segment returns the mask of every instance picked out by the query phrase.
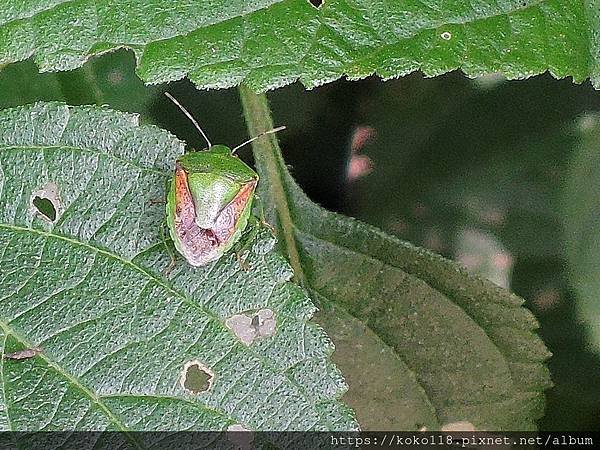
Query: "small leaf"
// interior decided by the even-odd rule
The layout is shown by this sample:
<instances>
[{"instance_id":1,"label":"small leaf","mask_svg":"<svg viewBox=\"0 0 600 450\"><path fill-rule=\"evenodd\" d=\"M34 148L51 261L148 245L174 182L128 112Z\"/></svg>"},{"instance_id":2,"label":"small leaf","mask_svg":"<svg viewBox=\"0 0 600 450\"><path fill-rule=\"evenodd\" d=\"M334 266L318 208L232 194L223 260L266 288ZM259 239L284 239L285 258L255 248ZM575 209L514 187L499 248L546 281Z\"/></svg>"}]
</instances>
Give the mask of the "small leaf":
<instances>
[{"instance_id":1,"label":"small leaf","mask_svg":"<svg viewBox=\"0 0 600 450\"><path fill-rule=\"evenodd\" d=\"M0 22L0 65L21 60L33 55L42 71L68 70L80 66L92 55L125 46L133 49L139 62L139 75L148 83L167 82L187 76L201 88L225 88L245 83L256 90L272 89L299 80L307 87L314 87L342 77L357 79L376 74L385 79L399 77L419 69L431 77L459 68L472 77L492 72L502 72L511 78L522 78L548 71L558 78L571 76L578 82L590 77L597 87L600 82L600 11L597 0L510 0L499 2L469 1L446 1L327 0L317 9L307 0L264 0L249 2L214 1L176 2L156 0L142 2L96 0L37 2L16 0L5 7Z\"/></svg>"},{"instance_id":2,"label":"small leaf","mask_svg":"<svg viewBox=\"0 0 600 450\"><path fill-rule=\"evenodd\" d=\"M159 236L165 208L153 200L161 198L175 158L184 151L182 143L161 129L138 125L137 116L95 107L69 107L59 103L39 103L0 112L0 280L2 352L10 359L4 359L0 420L8 430L224 430L236 423L252 430L346 430L358 427L350 410L338 400L347 386L329 359L334 347L321 328L308 321L315 309L303 290L288 281L292 273L283 258L273 252L274 238L263 229L248 238L248 249L242 255L251 270L243 270L234 253L198 270L180 260L168 280L160 274L170 261ZM249 344L241 341L224 323L235 314L250 314L269 309L276 331L262 335ZM56 216L54 221L42 219L31 200L49 186L54 186ZM30 359L10 360L17 352L40 347Z\"/></svg>"},{"instance_id":3,"label":"small leaf","mask_svg":"<svg viewBox=\"0 0 600 450\"><path fill-rule=\"evenodd\" d=\"M389 414L397 416L404 429L439 429L448 424L468 421L478 430L533 430L544 409L543 391L551 385L548 371L543 363L550 353L533 331L539 326L533 315L522 306L524 300L486 280L471 275L450 261L387 235L380 230L350 218L327 211L311 202L295 183L286 168L275 141L265 139L254 142L255 158L261 179L260 194L266 203L269 222L275 224L298 279L310 290L322 309L320 322L329 332L339 350L338 356L352 354L357 363L337 362L350 383L370 379L372 370L376 380L383 376L376 367L369 369L365 363L377 347L394 381L379 383L379 391L350 389L346 398L364 427L378 427L378 423L370 420L371 410L384 398L397 409ZM265 97L242 88L241 95L251 136L272 127ZM395 385L393 395L387 390ZM410 407L408 413L399 408Z\"/></svg>"}]
</instances>

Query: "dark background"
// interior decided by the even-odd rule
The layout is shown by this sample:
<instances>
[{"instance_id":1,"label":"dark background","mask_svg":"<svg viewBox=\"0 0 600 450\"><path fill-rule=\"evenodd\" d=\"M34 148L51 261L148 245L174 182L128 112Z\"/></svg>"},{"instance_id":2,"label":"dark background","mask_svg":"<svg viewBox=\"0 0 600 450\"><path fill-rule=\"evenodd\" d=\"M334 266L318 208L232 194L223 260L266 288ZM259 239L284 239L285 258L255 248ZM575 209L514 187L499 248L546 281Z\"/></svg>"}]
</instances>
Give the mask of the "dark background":
<instances>
[{"instance_id":1,"label":"dark background","mask_svg":"<svg viewBox=\"0 0 600 450\"><path fill-rule=\"evenodd\" d=\"M593 346L576 308L577 296L571 285L563 249L562 189L572 156L579 142L577 128L591 113L600 112L600 94L588 84L578 85L545 75L522 81L507 81L496 75L473 81L455 72L438 78L427 79L418 74L385 82L373 77L359 82L339 81L308 92L299 83L269 93L276 124L288 126L279 136L286 160L299 183L314 201L328 208L358 218L420 246L428 247L513 290L524 298L541 323L540 334L554 355L549 362L555 387L548 392L547 411L539 426L546 430L599 430L600 426L600 345ZM135 76L133 54L124 50L91 60L82 68L72 72L41 74L30 60L0 69L0 108L44 100L61 100L71 104L106 104L115 109L140 113L142 121L167 129L197 149L205 144L188 120L161 93L167 88L198 120L213 142L234 146L248 138L236 90L198 92L189 81L147 87ZM242 157L251 162L250 146L239 151ZM600 227L588 231L597 234Z\"/></svg>"}]
</instances>

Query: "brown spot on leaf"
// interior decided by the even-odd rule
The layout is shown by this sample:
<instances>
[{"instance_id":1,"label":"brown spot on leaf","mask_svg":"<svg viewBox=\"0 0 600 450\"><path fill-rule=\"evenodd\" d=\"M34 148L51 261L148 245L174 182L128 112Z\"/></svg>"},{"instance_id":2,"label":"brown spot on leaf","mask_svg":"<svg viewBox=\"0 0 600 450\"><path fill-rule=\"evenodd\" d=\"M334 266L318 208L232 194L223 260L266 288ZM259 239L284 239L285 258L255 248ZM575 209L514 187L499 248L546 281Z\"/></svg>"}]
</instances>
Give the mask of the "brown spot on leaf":
<instances>
[{"instance_id":1,"label":"brown spot on leaf","mask_svg":"<svg viewBox=\"0 0 600 450\"><path fill-rule=\"evenodd\" d=\"M467 421L456 421L458 422L447 423L441 427L441 431L450 432L472 432L476 431L476 430L473 424Z\"/></svg>"},{"instance_id":2,"label":"brown spot on leaf","mask_svg":"<svg viewBox=\"0 0 600 450\"><path fill-rule=\"evenodd\" d=\"M256 338L272 336L275 332L276 322L273 311L269 309L261 309L255 315L240 314L236 314L228 318L225 322L226 326L246 345L251 345Z\"/></svg>"},{"instance_id":3,"label":"brown spot on leaf","mask_svg":"<svg viewBox=\"0 0 600 450\"><path fill-rule=\"evenodd\" d=\"M20 360L29 359L39 354L42 350L37 347L32 347L34 348L29 348L13 352L7 353L3 355L5 359Z\"/></svg>"}]
</instances>

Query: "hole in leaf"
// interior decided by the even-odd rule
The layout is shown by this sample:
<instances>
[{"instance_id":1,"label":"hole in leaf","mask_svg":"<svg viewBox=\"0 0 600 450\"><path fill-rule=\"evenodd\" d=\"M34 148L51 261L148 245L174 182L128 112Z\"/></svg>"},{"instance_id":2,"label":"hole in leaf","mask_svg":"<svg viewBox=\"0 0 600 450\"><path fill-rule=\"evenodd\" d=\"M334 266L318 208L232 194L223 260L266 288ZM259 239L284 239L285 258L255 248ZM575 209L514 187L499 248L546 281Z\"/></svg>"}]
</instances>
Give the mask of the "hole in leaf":
<instances>
[{"instance_id":1,"label":"hole in leaf","mask_svg":"<svg viewBox=\"0 0 600 450\"><path fill-rule=\"evenodd\" d=\"M193 394L197 394L208 391L211 388L214 377L214 373L200 362L196 360L190 361L185 364L182 371L181 382L182 387Z\"/></svg>"},{"instance_id":2,"label":"hole in leaf","mask_svg":"<svg viewBox=\"0 0 600 450\"><path fill-rule=\"evenodd\" d=\"M30 198L33 214L36 214L46 221L55 222L60 215L61 209L61 202L59 194L58 187L55 183L49 182L44 187L37 191L33 192Z\"/></svg>"},{"instance_id":3,"label":"hole in leaf","mask_svg":"<svg viewBox=\"0 0 600 450\"><path fill-rule=\"evenodd\" d=\"M324 0L309 0L309 3L313 5L315 8L319 8L324 4Z\"/></svg>"},{"instance_id":4,"label":"hole in leaf","mask_svg":"<svg viewBox=\"0 0 600 450\"><path fill-rule=\"evenodd\" d=\"M56 209L54 205L50 199L42 197L35 196L32 202L36 209L41 214L49 220L53 222L56 220Z\"/></svg>"},{"instance_id":5,"label":"hole in leaf","mask_svg":"<svg viewBox=\"0 0 600 450\"><path fill-rule=\"evenodd\" d=\"M448 41L452 39L452 35L451 32L447 31L444 32L439 36L443 39Z\"/></svg>"}]
</instances>

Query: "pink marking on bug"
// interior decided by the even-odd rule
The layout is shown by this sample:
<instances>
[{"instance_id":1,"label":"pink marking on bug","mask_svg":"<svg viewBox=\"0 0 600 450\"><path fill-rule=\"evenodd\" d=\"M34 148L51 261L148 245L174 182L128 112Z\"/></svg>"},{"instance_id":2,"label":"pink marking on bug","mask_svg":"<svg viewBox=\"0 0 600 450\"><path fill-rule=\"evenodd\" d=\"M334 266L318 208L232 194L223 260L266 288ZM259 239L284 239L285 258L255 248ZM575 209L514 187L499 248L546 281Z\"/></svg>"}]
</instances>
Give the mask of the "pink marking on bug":
<instances>
[{"instance_id":1,"label":"pink marking on bug","mask_svg":"<svg viewBox=\"0 0 600 450\"><path fill-rule=\"evenodd\" d=\"M182 250L189 263L195 266L201 266L218 258L218 249L220 245L226 244L234 233L239 219L257 184L256 179L244 184L236 195L219 213L214 225L209 229L199 227L195 221L196 213L194 201L189 187L187 173L181 165L177 162L175 174L175 214L174 223L175 231L182 243Z\"/></svg>"}]
</instances>

